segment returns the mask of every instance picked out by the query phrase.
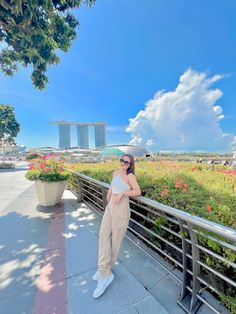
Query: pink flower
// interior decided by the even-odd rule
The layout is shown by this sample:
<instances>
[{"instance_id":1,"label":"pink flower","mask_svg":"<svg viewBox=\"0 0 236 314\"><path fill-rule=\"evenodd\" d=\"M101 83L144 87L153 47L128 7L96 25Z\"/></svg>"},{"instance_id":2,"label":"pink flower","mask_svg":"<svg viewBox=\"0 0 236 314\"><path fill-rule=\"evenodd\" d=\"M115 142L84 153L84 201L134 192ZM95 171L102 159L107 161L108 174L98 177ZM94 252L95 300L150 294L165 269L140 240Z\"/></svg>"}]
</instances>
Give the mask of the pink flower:
<instances>
[{"instance_id":1,"label":"pink flower","mask_svg":"<svg viewBox=\"0 0 236 314\"><path fill-rule=\"evenodd\" d=\"M178 188L182 187L181 186L181 184L180 183L176 183L175 187Z\"/></svg>"}]
</instances>

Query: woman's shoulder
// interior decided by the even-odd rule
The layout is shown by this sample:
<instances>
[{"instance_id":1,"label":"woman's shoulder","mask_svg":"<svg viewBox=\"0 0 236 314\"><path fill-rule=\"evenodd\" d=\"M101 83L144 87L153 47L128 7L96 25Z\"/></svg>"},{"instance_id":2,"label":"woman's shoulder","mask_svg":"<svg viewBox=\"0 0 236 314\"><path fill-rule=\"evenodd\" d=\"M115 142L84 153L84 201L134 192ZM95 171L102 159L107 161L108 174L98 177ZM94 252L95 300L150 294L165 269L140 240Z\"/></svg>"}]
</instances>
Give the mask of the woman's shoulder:
<instances>
[{"instance_id":1,"label":"woman's shoulder","mask_svg":"<svg viewBox=\"0 0 236 314\"><path fill-rule=\"evenodd\" d=\"M129 173L127 176L128 180L131 180L136 178L134 174L133 173Z\"/></svg>"},{"instance_id":2,"label":"woman's shoulder","mask_svg":"<svg viewBox=\"0 0 236 314\"><path fill-rule=\"evenodd\" d=\"M115 170L114 172L113 170L113 177L119 173L120 171L119 170Z\"/></svg>"},{"instance_id":3,"label":"woman's shoulder","mask_svg":"<svg viewBox=\"0 0 236 314\"><path fill-rule=\"evenodd\" d=\"M132 172L127 175L129 177L135 177L135 176Z\"/></svg>"}]
</instances>

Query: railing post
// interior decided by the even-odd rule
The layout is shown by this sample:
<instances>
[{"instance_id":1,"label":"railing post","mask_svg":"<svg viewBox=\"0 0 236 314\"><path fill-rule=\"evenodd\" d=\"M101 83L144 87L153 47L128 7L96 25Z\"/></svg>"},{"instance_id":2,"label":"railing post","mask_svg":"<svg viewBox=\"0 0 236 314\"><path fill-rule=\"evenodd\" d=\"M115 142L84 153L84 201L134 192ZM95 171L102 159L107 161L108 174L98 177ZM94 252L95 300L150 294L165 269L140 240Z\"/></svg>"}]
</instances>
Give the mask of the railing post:
<instances>
[{"instance_id":1,"label":"railing post","mask_svg":"<svg viewBox=\"0 0 236 314\"><path fill-rule=\"evenodd\" d=\"M190 306L190 311L191 313L195 313L198 309L202 302L197 298L197 294L199 293L200 287L200 283L198 279L197 280L197 276L200 276L200 266L198 262L196 261L200 259L199 249L195 246L199 243L198 242L197 234L193 232L192 225L193 224L187 223L191 240L192 250L192 270L193 274L192 283L192 294Z\"/></svg>"},{"instance_id":2,"label":"railing post","mask_svg":"<svg viewBox=\"0 0 236 314\"><path fill-rule=\"evenodd\" d=\"M78 177L77 182L77 202L82 202L83 200L82 184L82 180Z\"/></svg>"},{"instance_id":3,"label":"railing post","mask_svg":"<svg viewBox=\"0 0 236 314\"><path fill-rule=\"evenodd\" d=\"M102 196L103 204L103 209L105 210L107 203L107 199L106 198L107 194L107 190L103 187L101 187Z\"/></svg>"},{"instance_id":4,"label":"railing post","mask_svg":"<svg viewBox=\"0 0 236 314\"><path fill-rule=\"evenodd\" d=\"M185 237L186 230L183 226L183 221L179 219L177 219L179 223L181 233L182 241L182 249L183 253L182 257L183 269L183 283L182 290L181 294L180 301L183 301L184 299L189 293L187 286L190 286L190 275L187 270L188 268L189 270L189 260L187 256L188 250L188 244L186 240L186 235Z\"/></svg>"},{"instance_id":5,"label":"railing post","mask_svg":"<svg viewBox=\"0 0 236 314\"><path fill-rule=\"evenodd\" d=\"M182 239L183 261L183 285L180 300L178 303L187 313L191 314L195 314L198 310L202 302L198 299L197 295L200 289L200 283L197 278L200 274L200 266L197 262L200 256L199 251L196 245L198 242L197 235L193 232L192 228L192 224L187 222L188 232L190 236L191 242L191 252L189 252L188 245L185 234L186 230L183 225L183 223L179 218L178 220L179 224L182 235ZM191 277L188 271L191 264L187 255L187 254L192 255L192 274L193 272L192 280L192 293L186 288L191 286Z\"/></svg>"}]
</instances>

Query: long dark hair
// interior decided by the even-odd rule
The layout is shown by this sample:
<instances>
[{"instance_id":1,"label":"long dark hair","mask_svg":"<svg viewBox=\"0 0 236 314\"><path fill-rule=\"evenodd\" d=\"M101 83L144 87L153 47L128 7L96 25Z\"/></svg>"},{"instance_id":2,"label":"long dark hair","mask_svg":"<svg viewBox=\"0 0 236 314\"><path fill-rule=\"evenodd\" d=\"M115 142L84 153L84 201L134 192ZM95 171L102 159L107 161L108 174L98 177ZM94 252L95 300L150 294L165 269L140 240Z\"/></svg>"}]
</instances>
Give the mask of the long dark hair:
<instances>
[{"instance_id":1,"label":"long dark hair","mask_svg":"<svg viewBox=\"0 0 236 314\"><path fill-rule=\"evenodd\" d=\"M129 157L130 161L130 165L127 169L126 175L127 173L127 176L130 172L131 173L135 174L135 164L134 157L132 155L128 154L124 154L121 158L125 157L125 156Z\"/></svg>"}]
</instances>

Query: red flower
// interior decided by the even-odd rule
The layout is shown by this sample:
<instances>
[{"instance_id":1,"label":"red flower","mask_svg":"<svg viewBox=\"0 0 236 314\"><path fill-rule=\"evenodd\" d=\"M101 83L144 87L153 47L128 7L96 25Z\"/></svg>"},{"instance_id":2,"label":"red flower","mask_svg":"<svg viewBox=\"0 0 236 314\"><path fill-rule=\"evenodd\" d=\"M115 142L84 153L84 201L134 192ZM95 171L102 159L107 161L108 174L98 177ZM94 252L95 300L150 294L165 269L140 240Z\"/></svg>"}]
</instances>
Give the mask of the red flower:
<instances>
[{"instance_id":1,"label":"red flower","mask_svg":"<svg viewBox=\"0 0 236 314\"><path fill-rule=\"evenodd\" d=\"M167 189L166 189L162 191L161 190L160 195L161 197L166 196L169 194L169 190Z\"/></svg>"},{"instance_id":2,"label":"red flower","mask_svg":"<svg viewBox=\"0 0 236 314\"><path fill-rule=\"evenodd\" d=\"M184 193L185 192L188 190L188 186L185 182L184 184L184 180L182 178L178 179L179 178L176 179L175 188L183 188Z\"/></svg>"},{"instance_id":3,"label":"red flower","mask_svg":"<svg viewBox=\"0 0 236 314\"><path fill-rule=\"evenodd\" d=\"M224 173L229 175L230 176L236 176L236 170L226 170L228 171L224 171Z\"/></svg>"},{"instance_id":4,"label":"red flower","mask_svg":"<svg viewBox=\"0 0 236 314\"><path fill-rule=\"evenodd\" d=\"M208 204L207 207L208 212L211 212L212 210L212 205L210 204Z\"/></svg>"},{"instance_id":5,"label":"red flower","mask_svg":"<svg viewBox=\"0 0 236 314\"><path fill-rule=\"evenodd\" d=\"M181 188L183 186L184 182L184 180L182 179L178 179L177 177L175 187L177 188Z\"/></svg>"}]
</instances>

